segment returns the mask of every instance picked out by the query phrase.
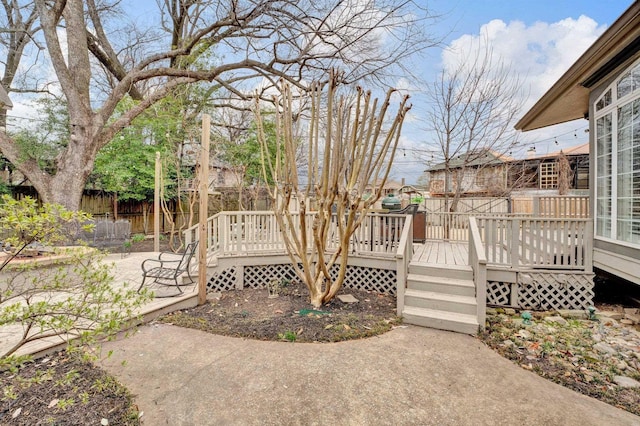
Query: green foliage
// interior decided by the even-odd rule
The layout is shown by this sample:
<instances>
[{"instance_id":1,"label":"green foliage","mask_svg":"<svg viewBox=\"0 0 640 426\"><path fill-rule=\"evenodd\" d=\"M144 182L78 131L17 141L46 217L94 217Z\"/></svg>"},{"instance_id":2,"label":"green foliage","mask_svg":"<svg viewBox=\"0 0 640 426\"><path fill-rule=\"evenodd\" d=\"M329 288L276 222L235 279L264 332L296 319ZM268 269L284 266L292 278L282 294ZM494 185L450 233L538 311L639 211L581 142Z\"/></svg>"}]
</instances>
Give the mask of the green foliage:
<instances>
[{"instance_id":1,"label":"green foliage","mask_svg":"<svg viewBox=\"0 0 640 426\"><path fill-rule=\"evenodd\" d=\"M81 223L91 218L87 213L68 211L63 206L55 204L47 204L39 205L35 199L28 197L18 200L14 199L8 195L1 195L0 200L0 234L4 242L19 248L36 241L43 244L55 244L64 239L64 227L69 224L76 223Z\"/></svg>"},{"instance_id":2,"label":"green foliage","mask_svg":"<svg viewBox=\"0 0 640 426\"><path fill-rule=\"evenodd\" d=\"M166 199L175 196L178 175L188 178L192 173L185 164L182 144L190 138L195 122L185 122L183 98L177 97L168 97L147 110L124 129L107 145L97 155L93 172L89 179L89 183L105 191L117 193L120 200L152 201L154 196L155 174L155 153L160 152L163 167L164 194ZM130 99L125 99L119 105L116 115L122 114L136 106L136 102Z\"/></svg>"},{"instance_id":3,"label":"green foliage","mask_svg":"<svg viewBox=\"0 0 640 426\"><path fill-rule=\"evenodd\" d=\"M4 182L0 182L0 194L9 194L10 192L9 188Z\"/></svg>"},{"instance_id":4,"label":"green foliage","mask_svg":"<svg viewBox=\"0 0 640 426\"><path fill-rule=\"evenodd\" d=\"M51 173L55 173L55 158L67 145L70 137L69 128L69 118L67 105L65 100L52 97L46 97L36 101L36 108L42 121L34 128L22 130L12 135L16 145L19 148L21 160L33 159L37 161L40 169Z\"/></svg>"},{"instance_id":5,"label":"green foliage","mask_svg":"<svg viewBox=\"0 0 640 426\"><path fill-rule=\"evenodd\" d=\"M232 141L226 140L221 143L221 158L224 162L237 170L243 170L243 177L246 185L261 183L265 180L262 166L261 149L257 134L257 127L253 124L250 128L246 137L239 141ZM277 153L277 144L275 123L272 121L264 121L264 131L272 161L274 164ZM273 184L273 179L270 173L267 173L268 184Z\"/></svg>"},{"instance_id":6,"label":"green foliage","mask_svg":"<svg viewBox=\"0 0 640 426\"><path fill-rule=\"evenodd\" d=\"M134 234L131 238L131 239L133 243L137 243L141 242L145 240L145 235L143 234Z\"/></svg>"},{"instance_id":7,"label":"green foliage","mask_svg":"<svg viewBox=\"0 0 640 426\"><path fill-rule=\"evenodd\" d=\"M130 320L136 317L136 312L151 296L146 292L139 293L125 284L120 288L113 286L112 266L103 262L103 254L91 248L57 248L61 260L49 266L40 266L35 262L23 262L19 267L5 261L0 279L0 326L20 325L21 332L13 334L5 341L6 345L0 355L0 365L9 366L25 361L23 357L14 356L15 352L27 343L56 336L78 345L94 343L99 336L108 336L120 331ZM4 196L0 205L0 231L11 244L22 247L33 241L51 244L64 238L64 225L86 219L87 215L81 212L71 212L58 205L45 204L38 206L35 200L28 198L18 201Z\"/></svg>"},{"instance_id":8,"label":"green foliage","mask_svg":"<svg viewBox=\"0 0 640 426\"><path fill-rule=\"evenodd\" d=\"M291 342L295 342L297 338L297 334L290 330L288 330L283 333L278 333L278 338L281 340L285 340Z\"/></svg>"}]
</instances>

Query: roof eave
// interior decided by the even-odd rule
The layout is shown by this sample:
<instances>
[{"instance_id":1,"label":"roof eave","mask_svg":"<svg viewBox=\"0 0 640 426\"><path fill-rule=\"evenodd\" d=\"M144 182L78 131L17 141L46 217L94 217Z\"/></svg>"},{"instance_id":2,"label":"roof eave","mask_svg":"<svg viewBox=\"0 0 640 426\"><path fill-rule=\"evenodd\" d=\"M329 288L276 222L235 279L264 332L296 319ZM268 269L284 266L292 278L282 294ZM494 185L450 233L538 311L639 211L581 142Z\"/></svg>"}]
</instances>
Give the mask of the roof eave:
<instances>
[{"instance_id":1,"label":"roof eave","mask_svg":"<svg viewBox=\"0 0 640 426\"><path fill-rule=\"evenodd\" d=\"M587 50L534 105L515 125L515 129L526 131L587 117L588 113L590 89L583 84L605 66L626 47L640 36L640 2L634 2Z\"/></svg>"}]
</instances>

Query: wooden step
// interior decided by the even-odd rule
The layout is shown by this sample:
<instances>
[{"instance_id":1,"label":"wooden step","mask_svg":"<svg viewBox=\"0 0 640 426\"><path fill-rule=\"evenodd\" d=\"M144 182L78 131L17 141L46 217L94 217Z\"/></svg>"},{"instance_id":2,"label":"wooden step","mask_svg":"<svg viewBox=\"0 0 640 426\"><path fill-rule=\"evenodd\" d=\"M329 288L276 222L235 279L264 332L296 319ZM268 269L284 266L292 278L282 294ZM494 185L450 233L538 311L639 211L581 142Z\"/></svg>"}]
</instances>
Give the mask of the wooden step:
<instances>
[{"instance_id":1,"label":"wooden step","mask_svg":"<svg viewBox=\"0 0 640 426\"><path fill-rule=\"evenodd\" d=\"M459 279L468 280L473 280L473 272L471 266L455 265L446 265L411 262L409 266L409 273L412 274L430 276L435 276Z\"/></svg>"},{"instance_id":2,"label":"wooden step","mask_svg":"<svg viewBox=\"0 0 640 426\"><path fill-rule=\"evenodd\" d=\"M476 316L430 309L411 307L406 306L403 310L402 314L404 323L444 330L473 335L477 334L479 328Z\"/></svg>"},{"instance_id":3,"label":"wooden step","mask_svg":"<svg viewBox=\"0 0 640 426\"><path fill-rule=\"evenodd\" d=\"M477 315L477 305L475 297L424 291L410 289L406 289L404 296L404 306L446 311L464 314L473 315Z\"/></svg>"},{"instance_id":4,"label":"wooden step","mask_svg":"<svg viewBox=\"0 0 640 426\"><path fill-rule=\"evenodd\" d=\"M434 276L424 276L410 273L407 277L407 289L438 293L475 297L475 287L473 281L466 279L449 278Z\"/></svg>"}]
</instances>

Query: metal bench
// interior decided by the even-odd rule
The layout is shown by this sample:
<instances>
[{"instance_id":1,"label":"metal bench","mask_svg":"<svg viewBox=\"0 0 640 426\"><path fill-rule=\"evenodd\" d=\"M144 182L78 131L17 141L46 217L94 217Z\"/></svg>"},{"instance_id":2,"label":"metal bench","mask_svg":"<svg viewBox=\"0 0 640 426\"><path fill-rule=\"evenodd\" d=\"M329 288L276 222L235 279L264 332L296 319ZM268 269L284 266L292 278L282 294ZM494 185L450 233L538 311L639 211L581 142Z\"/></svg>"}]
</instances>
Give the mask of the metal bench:
<instances>
[{"instance_id":1,"label":"metal bench","mask_svg":"<svg viewBox=\"0 0 640 426\"><path fill-rule=\"evenodd\" d=\"M106 220L93 220L78 224L71 224L67 230L68 240L67 244L73 244L81 241L92 247L103 249L112 248L119 248L123 258L131 252L131 225L130 221L122 219L114 221ZM84 229L88 225L92 226L90 230Z\"/></svg>"},{"instance_id":2,"label":"metal bench","mask_svg":"<svg viewBox=\"0 0 640 426\"><path fill-rule=\"evenodd\" d=\"M194 284L194 281L188 273L189 283L180 283L179 280L184 273L187 273L192 259L195 253L198 242L194 242L187 245L183 254L169 253L160 253L157 259L147 259L142 263L143 279L142 283L137 291L140 292L148 278L154 279L152 282L163 286L176 286L178 293L167 295L156 295L156 297L170 297L184 293L181 286Z\"/></svg>"}]
</instances>

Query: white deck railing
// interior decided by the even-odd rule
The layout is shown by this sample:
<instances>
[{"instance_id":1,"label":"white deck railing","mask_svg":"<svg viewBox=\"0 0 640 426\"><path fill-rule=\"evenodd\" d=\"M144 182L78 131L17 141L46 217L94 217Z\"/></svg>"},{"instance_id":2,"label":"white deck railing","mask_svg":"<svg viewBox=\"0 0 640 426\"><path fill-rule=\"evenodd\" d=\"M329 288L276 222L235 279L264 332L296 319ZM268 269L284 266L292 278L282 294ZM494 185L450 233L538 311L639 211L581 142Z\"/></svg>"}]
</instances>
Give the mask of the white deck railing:
<instances>
[{"instance_id":1,"label":"white deck railing","mask_svg":"<svg viewBox=\"0 0 640 426\"><path fill-rule=\"evenodd\" d=\"M478 217L477 222L487 261L491 266L502 266L520 269L542 268L549 269L581 270L592 271L592 257L590 245L593 239L593 231L592 220L576 218L565 219L559 218L509 217Z\"/></svg>"},{"instance_id":2,"label":"white deck railing","mask_svg":"<svg viewBox=\"0 0 640 426\"><path fill-rule=\"evenodd\" d=\"M469 218L474 217L482 216L485 217L503 217L524 216L522 215L514 215L507 213L471 213L467 212L463 213L457 212L425 212L426 227L425 230L425 238L428 240L469 241L470 236L469 231Z\"/></svg>"},{"instance_id":3,"label":"white deck railing","mask_svg":"<svg viewBox=\"0 0 640 426\"><path fill-rule=\"evenodd\" d=\"M278 223L273 212L269 211L259 212L221 212L209 218L207 224L207 246L210 251L222 256L241 255L251 253L286 253L286 248ZM368 213L362 224L355 232L350 241L350 253L367 254L394 257L398 249L407 216L390 214ZM339 234L337 218L334 214L329 232L328 247L329 251L336 249L339 244ZM186 243L198 240L198 224L184 231ZM306 228L309 244L313 241L311 237L312 226L315 213L307 213ZM293 227L300 227L300 215L292 215Z\"/></svg>"},{"instance_id":4,"label":"white deck railing","mask_svg":"<svg viewBox=\"0 0 640 426\"><path fill-rule=\"evenodd\" d=\"M409 272L409 265L412 259L413 253L413 225L412 216L408 215L406 219L399 242L396 254L397 294L396 292L397 310L397 315L401 317L404 305L404 297L408 274Z\"/></svg>"},{"instance_id":5,"label":"white deck railing","mask_svg":"<svg viewBox=\"0 0 640 426\"><path fill-rule=\"evenodd\" d=\"M486 293L487 281L487 259L485 253L476 219L472 217L469 222L469 263L473 271L474 281L476 292L476 299L478 324L484 329L486 317L486 303L487 297Z\"/></svg>"}]
</instances>

